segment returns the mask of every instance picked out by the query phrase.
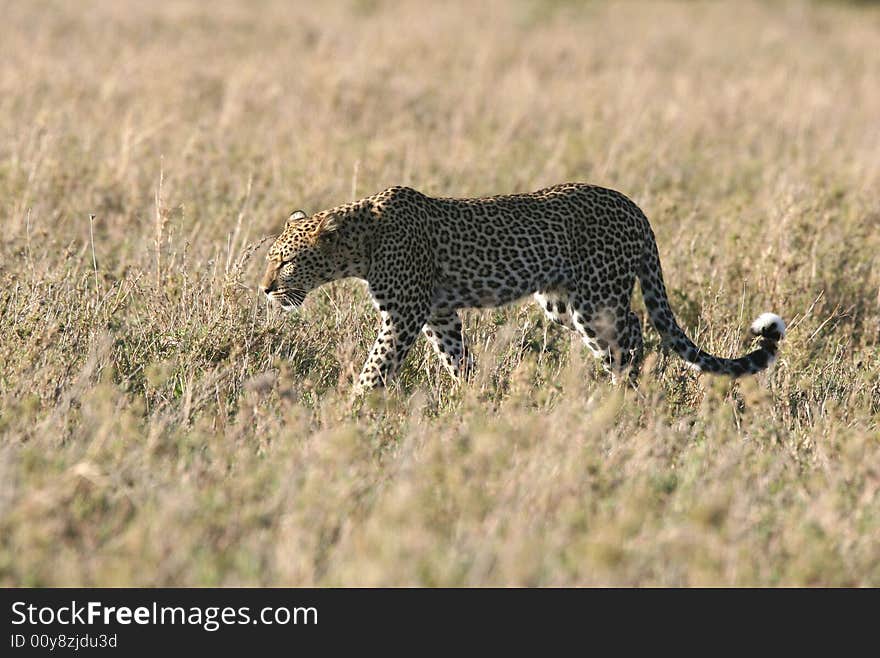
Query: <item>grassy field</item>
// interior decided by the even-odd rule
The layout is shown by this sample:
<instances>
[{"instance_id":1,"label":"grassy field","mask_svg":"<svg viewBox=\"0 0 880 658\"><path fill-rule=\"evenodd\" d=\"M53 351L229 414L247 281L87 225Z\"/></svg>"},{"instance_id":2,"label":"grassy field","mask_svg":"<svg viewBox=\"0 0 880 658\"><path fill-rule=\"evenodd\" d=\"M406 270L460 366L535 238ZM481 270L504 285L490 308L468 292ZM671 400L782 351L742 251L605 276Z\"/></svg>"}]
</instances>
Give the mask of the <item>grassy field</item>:
<instances>
[{"instance_id":1,"label":"grassy field","mask_svg":"<svg viewBox=\"0 0 880 658\"><path fill-rule=\"evenodd\" d=\"M860 3L792 3L348 2L291 6L285 2L0 2L0 218L0 585L880 585L880 8ZM256 289L269 239L294 207L317 211L402 183L442 196L477 196L530 190L572 179L624 191L644 209L656 231L671 300L680 322L702 348L726 357L747 351L746 326L763 310L781 313L791 328L774 371L736 383L694 375L676 357L659 355L657 333L645 332L650 359L638 391L614 388L574 336L549 324L531 303L465 314L478 365L473 382L455 391L425 341L419 341L395 386L360 406L348 402L352 384L376 332L376 317L361 284L344 281L313 292L297 316L268 312Z\"/></svg>"}]
</instances>

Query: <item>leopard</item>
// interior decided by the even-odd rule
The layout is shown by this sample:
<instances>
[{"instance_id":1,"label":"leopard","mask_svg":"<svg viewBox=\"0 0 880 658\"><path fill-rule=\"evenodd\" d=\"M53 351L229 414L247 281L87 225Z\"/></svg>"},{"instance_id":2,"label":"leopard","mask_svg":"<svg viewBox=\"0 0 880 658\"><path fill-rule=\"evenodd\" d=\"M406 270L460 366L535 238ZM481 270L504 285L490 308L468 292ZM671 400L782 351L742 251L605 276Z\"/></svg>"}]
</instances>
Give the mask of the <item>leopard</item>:
<instances>
[{"instance_id":1,"label":"leopard","mask_svg":"<svg viewBox=\"0 0 880 658\"><path fill-rule=\"evenodd\" d=\"M717 357L697 347L676 321L665 287L656 239L647 217L633 201L619 191L584 183L565 183L532 192L473 198L432 197L406 186L394 186L369 197L311 214L298 210L290 214L282 232L268 249L266 270L259 287L270 304L289 312L301 306L309 292L329 282L352 277L365 281L380 319L377 337L353 389L355 396L389 385L421 333L426 337L455 383L466 379L474 366L471 350L462 333L461 311L503 306L532 295L551 322L575 332L615 382L636 385L644 357L642 321L630 306L637 279L648 318L661 338L661 348L674 352L696 371L735 378L763 371L773 364L787 327L780 316L765 311L749 327L758 347L740 358Z\"/></svg>"}]
</instances>

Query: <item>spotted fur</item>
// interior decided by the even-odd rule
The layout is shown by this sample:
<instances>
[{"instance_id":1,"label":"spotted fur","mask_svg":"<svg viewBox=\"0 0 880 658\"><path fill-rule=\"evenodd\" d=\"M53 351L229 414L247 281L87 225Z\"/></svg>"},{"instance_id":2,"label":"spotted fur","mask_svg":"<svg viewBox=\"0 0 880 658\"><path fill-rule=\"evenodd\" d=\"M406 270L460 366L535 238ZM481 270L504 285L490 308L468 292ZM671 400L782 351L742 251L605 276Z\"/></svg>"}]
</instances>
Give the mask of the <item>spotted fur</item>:
<instances>
[{"instance_id":1,"label":"spotted fur","mask_svg":"<svg viewBox=\"0 0 880 658\"><path fill-rule=\"evenodd\" d=\"M761 371L773 362L786 327L777 315L764 314L752 325L751 332L760 338L760 348L738 359L717 358L701 350L682 332L669 306L654 234L645 215L629 198L613 190L573 182L526 194L466 199L433 198L406 187L395 187L356 202L307 216L302 210L294 213L268 253L268 266L261 287L270 299L289 311L303 302L307 292L329 281L351 276L366 280L381 318L379 334L358 380L358 392L384 385L400 366L421 331L427 336L447 370L458 379L470 362L458 313L460 309L500 306L532 294L551 320L576 332L616 379L626 372L634 382L643 354L641 322L629 307L635 280L639 280L651 322L669 347L697 370L736 377Z\"/></svg>"}]
</instances>

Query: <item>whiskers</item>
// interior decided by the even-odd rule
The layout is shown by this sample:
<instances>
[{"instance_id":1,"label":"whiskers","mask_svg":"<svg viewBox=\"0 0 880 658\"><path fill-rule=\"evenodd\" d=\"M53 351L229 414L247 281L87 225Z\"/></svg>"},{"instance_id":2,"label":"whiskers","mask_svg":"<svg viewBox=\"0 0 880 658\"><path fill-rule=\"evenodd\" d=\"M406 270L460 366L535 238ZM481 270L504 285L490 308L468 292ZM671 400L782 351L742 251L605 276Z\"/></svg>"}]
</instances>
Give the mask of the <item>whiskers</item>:
<instances>
[{"instance_id":1,"label":"whiskers","mask_svg":"<svg viewBox=\"0 0 880 658\"><path fill-rule=\"evenodd\" d=\"M305 291L297 289L283 289L270 292L267 296L270 303L278 306L286 312L293 311L303 303L306 295Z\"/></svg>"}]
</instances>

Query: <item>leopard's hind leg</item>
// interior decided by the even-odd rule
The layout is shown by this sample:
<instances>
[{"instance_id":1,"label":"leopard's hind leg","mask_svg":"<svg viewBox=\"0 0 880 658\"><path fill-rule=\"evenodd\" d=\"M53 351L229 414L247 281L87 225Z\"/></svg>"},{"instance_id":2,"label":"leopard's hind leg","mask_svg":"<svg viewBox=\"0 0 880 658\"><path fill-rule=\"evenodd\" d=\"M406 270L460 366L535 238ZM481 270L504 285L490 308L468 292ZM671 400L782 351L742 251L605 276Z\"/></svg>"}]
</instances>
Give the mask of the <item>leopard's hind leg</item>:
<instances>
[{"instance_id":1,"label":"leopard's hind leg","mask_svg":"<svg viewBox=\"0 0 880 658\"><path fill-rule=\"evenodd\" d=\"M630 296L633 284L629 282L610 295L597 295L590 292L580 292L571 296L571 320L574 328L581 336L586 345L594 355L602 361L603 368L611 374L613 383L621 382L626 375L630 383L635 383L643 356L643 346L641 324L638 318L630 309Z\"/></svg>"},{"instance_id":2,"label":"leopard's hind leg","mask_svg":"<svg viewBox=\"0 0 880 658\"><path fill-rule=\"evenodd\" d=\"M634 313L629 310L628 317L627 333L621 346L623 351L623 361L622 365L624 370L628 370L627 375L629 384L635 386L639 376L644 357L644 350L641 319Z\"/></svg>"},{"instance_id":3,"label":"leopard's hind leg","mask_svg":"<svg viewBox=\"0 0 880 658\"><path fill-rule=\"evenodd\" d=\"M548 318L555 323L574 331L575 327L572 322L571 311L569 303L569 297L567 292L558 290L540 291L535 293L534 297Z\"/></svg>"}]
</instances>

